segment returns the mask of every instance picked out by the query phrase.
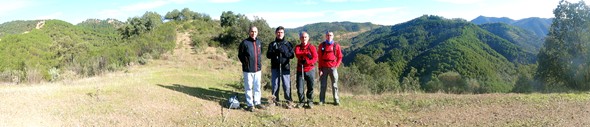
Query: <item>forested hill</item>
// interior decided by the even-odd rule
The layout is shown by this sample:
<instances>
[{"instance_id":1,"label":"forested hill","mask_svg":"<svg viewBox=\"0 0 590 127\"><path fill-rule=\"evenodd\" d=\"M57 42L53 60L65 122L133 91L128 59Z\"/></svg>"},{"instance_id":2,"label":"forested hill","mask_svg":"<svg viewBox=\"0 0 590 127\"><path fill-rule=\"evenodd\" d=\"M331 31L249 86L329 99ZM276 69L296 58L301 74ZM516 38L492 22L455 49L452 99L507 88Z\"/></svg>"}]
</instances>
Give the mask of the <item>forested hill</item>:
<instances>
[{"instance_id":1,"label":"forested hill","mask_svg":"<svg viewBox=\"0 0 590 127\"><path fill-rule=\"evenodd\" d=\"M480 16L470 21L473 23L480 25L480 24L493 23L504 23L522 28L529 31L534 33L534 35L544 38L549 32L549 28L552 22L552 19L546 18L540 18L536 17L526 18L518 20L514 20L509 18L503 17L501 18Z\"/></svg>"},{"instance_id":2,"label":"forested hill","mask_svg":"<svg viewBox=\"0 0 590 127\"><path fill-rule=\"evenodd\" d=\"M530 31L522 29L522 28L510 25L503 23L486 23L488 24L484 24L478 25L478 26L494 34L511 42L512 43L517 45L522 48L527 52L536 54L538 52L544 41L543 42L544 39L538 36L534 36L536 35Z\"/></svg>"},{"instance_id":3,"label":"forested hill","mask_svg":"<svg viewBox=\"0 0 590 127\"><path fill-rule=\"evenodd\" d=\"M373 61L376 63L387 63L390 67L391 72L394 77L402 80L406 76L415 68L415 76L420 78L421 84L425 84L434 76L447 72L458 72L462 77L478 80L483 85L502 85L494 87L505 87L507 90L512 87L506 84L512 84L515 70L515 63L534 63L536 56L513 43L489 32L470 22L460 19L447 19L436 16L429 16L425 15L404 23L393 26L387 26L363 33L352 39L353 46L345 51L345 55L344 62L348 65L356 66L361 69L366 69L372 67L362 67L370 64L365 63L365 61ZM420 88L429 88L423 86Z\"/></svg>"},{"instance_id":4,"label":"forested hill","mask_svg":"<svg viewBox=\"0 0 590 127\"><path fill-rule=\"evenodd\" d=\"M78 24L75 26L79 26L83 28L97 32L103 33L107 33L118 34L117 31L117 29L125 25L125 22L120 21L115 19L108 19L104 20L96 19L88 19Z\"/></svg>"},{"instance_id":5,"label":"forested hill","mask_svg":"<svg viewBox=\"0 0 590 127\"><path fill-rule=\"evenodd\" d=\"M380 27L383 25L378 25L367 22L365 23L359 23L344 21L346 22L323 22L311 24L304 25L304 26L286 30L286 36L289 38L293 38L298 39L298 33L302 31L307 31L310 36L310 42L316 44L326 39L325 38L324 35L326 31L332 31L336 33L335 41L339 42L343 45L350 45L350 39L358 35L363 32L375 29Z\"/></svg>"},{"instance_id":6,"label":"forested hill","mask_svg":"<svg viewBox=\"0 0 590 127\"><path fill-rule=\"evenodd\" d=\"M0 24L0 38L7 35L12 34L20 34L31 30L36 28L36 26L39 22L41 20L30 20L24 21L26 20L19 20L15 21L7 22Z\"/></svg>"}]
</instances>

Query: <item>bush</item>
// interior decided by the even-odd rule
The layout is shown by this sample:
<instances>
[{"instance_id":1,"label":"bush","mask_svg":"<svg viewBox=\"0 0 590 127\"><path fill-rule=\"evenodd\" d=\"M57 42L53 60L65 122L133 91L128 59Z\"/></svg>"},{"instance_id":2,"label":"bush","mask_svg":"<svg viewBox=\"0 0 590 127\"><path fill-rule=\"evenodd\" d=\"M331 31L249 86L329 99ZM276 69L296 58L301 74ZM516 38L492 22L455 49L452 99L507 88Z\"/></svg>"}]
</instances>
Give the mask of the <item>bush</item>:
<instances>
[{"instance_id":1,"label":"bush","mask_svg":"<svg viewBox=\"0 0 590 127\"><path fill-rule=\"evenodd\" d=\"M466 79L465 84L466 84L466 88L465 92L470 93L480 93L480 91L479 91L481 87L481 86L478 80L476 79Z\"/></svg>"},{"instance_id":2,"label":"bush","mask_svg":"<svg viewBox=\"0 0 590 127\"><path fill-rule=\"evenodd\" d=\"M453 93L463 93L467 91L466 88L467 88L465 83L462 78L460 74L456 72L446 72L439 75L438 74L438 78L441 82L443 86L443 90L446 92Z\"/></svg>"},{"instance_id":3,"label":"bush","mask_svg":"<svg viewBox=\"0 0 590 127\"><path fill-rule=\"evenodd\" d=\"M51 68L48 72L50 76L50 80L48 81L56 81L60 78L60 74L59 70L55 67L54 67L52 68Z\"/></svg>"},{"instance_id":4,"label":"bush","mask_svg":"<svg viewBox=\"0 0 590 127\"><path fill-rule=\"evenodd\" d=\"M483 93L506 93L510 92L513 88L513 86L506 84L508 83L493 81L488 81L490 82L485 82L481 87L480 92Z\"/></svg>"},{"instance_id":5,"label":"bush","mask_svg":"<svg viewBox=\"0 0 590 127\"><path fill-rule=\"evenodd\" d=\"M433 76L429 82L427 82L424 88L425 91L428 92L438 92L443 91L444 85L443 87L443 83L439 80L437 76Z\"/></svg>"},{"instance_id":6,"label":"bush","mask_svg":"<svg viewBox=\"0 0 590 127\"><path fill-rule=\"evenodd\" d=\"M10 71L5 71L0 73L0 81L2 82L6 82L15 83L17 84L23 81L21 80L24 79L24 73L21 71L16 70L12 70Z\"/></svg>"},{"instance_id":7,"label":"bush","mask_svg":"<svg viewBox=\"0 0 590 127\"><path fill-rule=\"evenodd\" d=\"M30 83L38 83L42 81L43 79L43 75L39 70L35 69L25 69L27 70L26 73L26 79L27 79L26 81Z\"/></svg>"},{"instance_id":8,"label":"bush","mask_svg":"<svg viewBox=\"0 0 590 127\"><path fill-rule=\"evenodd\" d=\"M519 77L513 89L512 88L512 92L521 93L529 93L533 92L533 84L531 78L524 76L519 76Z\"/></svg>"}]
</instances>

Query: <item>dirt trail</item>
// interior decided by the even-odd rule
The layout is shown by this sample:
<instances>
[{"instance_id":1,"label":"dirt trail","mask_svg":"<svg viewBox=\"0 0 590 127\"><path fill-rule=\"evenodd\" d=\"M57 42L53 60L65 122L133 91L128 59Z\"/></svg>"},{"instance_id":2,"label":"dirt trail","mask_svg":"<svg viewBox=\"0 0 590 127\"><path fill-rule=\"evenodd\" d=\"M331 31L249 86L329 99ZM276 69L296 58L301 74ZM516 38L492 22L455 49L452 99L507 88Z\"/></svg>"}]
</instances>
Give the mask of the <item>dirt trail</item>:
<instances>
[{"instance_id":1,"label":"dirt trail","mask_svg":"<svg viewBox=\"0 0 590 127\"><path fill-rule=\"evenodd\" d=\"M45 20L43 20L39 22L36 24L36 29L40 29L43 28L44 24L45 26Z\"/></svg>"}]
</instances>

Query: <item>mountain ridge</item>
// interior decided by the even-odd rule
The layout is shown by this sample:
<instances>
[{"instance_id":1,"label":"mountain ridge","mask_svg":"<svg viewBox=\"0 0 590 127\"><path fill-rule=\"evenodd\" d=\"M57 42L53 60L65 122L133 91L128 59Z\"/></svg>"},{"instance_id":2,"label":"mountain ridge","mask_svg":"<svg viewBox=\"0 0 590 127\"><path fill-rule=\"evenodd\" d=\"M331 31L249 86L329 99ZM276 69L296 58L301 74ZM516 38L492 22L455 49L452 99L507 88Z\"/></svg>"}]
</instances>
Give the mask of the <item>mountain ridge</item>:
<instances>
[{"instance_id":1,"label":"mountain ridge","mask_svg":"<svg viewBox=\"0 0 590 127\"><path fill-rule=\"evenodd\" d=\"M528 30L532 32L537 36L543 38L548 35L549 28L552 22L553 18L545 18L533 17L525 18L518 20L516 20L505 17L497 18L499 17L494 17L478 16L478 17L470 21L478 25L490 23L504 23L522 28Z\"/></svg>"},{"instance_id":2,"label":"mountain ridge","mask_svg":"<svg viewBox=\"0 0 590 127\"><path fill-rule=\"evenodd\" d=\"M421 84L426 84L433 76L450 71L457 72L466 78L476 79L487 85L495 84L491 82L502 82L505 84L511 84L515 80L510 76L514 74L515 64L525 64L534 63L536 57L533 53L527 52L516 44L486 30L481 28L477 25L462 19L446 19L442 17L429 15L425 15L403 23L392 26L385 26L361 34L352 40L352 47L345 51L345 57L343 60L347 65L356 64L355 58L359 55L364 55L368 56L377 63L380 62L388 63L392 68L394 75L401 80L410 72L411 68L417 69L417 76L420 77ZM504 90L508 90L510 85L500 86L505 87Z\"/></svg>"}]
</instances>

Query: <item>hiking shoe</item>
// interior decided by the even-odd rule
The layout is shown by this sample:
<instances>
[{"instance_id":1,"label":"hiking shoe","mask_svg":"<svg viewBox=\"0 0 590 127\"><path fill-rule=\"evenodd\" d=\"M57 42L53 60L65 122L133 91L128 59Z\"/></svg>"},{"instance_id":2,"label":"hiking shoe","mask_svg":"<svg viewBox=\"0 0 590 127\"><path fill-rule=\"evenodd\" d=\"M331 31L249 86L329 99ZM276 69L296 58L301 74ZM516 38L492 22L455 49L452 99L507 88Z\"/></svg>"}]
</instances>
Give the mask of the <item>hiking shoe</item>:
<instances>
[{"instance_id":1,"label":"hiking shoe","mask_svg":"<svg viewBox=\"0 0 590 127\"><path fill-rule=\"evenodd\" d=\"M311 109L313 106L313 102L308 102L308 103L307 107Z\"/></svg>"},{"instance_id":2,"label":"hiking shoe","mask_svg":"<svg viewBox=\"0 0 590 127\"><path fill-rule=\"evenodd\" d=\"M249 106L245 109L250 112L254 112L254 107L250 106Z\"/></svg>"},{"instance_id":3,"label":"hiking shoe","mask_svg":"<svg viewBox=\"0 0 590 127\"><path fill-rule=\"evenodd\" d=\"M324 102L319 102L319 104L317 105L323 106L324 104Z\"/></svg>"},{"instance_id":4,"label":"hiking shoe","mask_svg":"<svg viewBox=\"0 0 590 127\"><path fill-rule=\"evenodd\" d=\"M260 109L265 110L267 108L261 104L255 106L256 109Z\"/></svg>"},{"instance_id":5,"label":"hiking shoe","mask_svg":"<svg viewBox=\"0 0 590 127\"><path fill-rule=\"evenodd\" d=\"M341 105L340 104L340 101L338 100L336 100L334 104L337 106Z\"/></svg>"},{"instance_id":6,"label":"hiking shoe","mask_svg":"<svg viewBox=\"0 0 590 127\"><path fill-rule=\"evenodd\" d=\"M299 103L294 107L296 108L300 108L304 107L304 103Z\"/></svg>"},{"instance_id":7,"label":"hiking shoe","mask_svg":"<svg viewBox=\"0 0 590 127\"><path fill-rule=\"evenodd\" d=\"M293 108L292 103L293 102L288 101L285 107L287 109L292 109Z\"/></svg>"}]
</instances>

